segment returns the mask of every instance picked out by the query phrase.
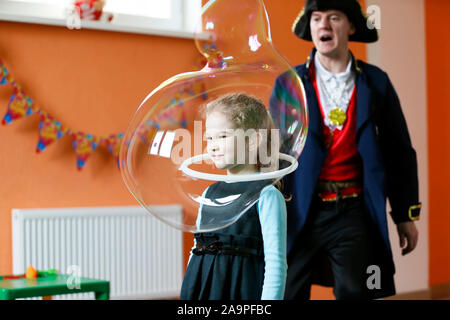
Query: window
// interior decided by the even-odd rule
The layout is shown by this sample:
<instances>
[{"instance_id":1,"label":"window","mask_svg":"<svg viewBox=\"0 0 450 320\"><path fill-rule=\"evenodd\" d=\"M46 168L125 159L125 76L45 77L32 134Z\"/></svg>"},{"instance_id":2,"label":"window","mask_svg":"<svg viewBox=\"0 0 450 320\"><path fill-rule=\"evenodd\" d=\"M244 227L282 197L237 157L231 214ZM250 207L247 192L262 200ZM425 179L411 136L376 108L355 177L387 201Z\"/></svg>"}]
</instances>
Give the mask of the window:
<instances>
[{"instance_id":1,"label":"window","mask_svg":"<svg viewBox=\"0 0 450 320\"><path fill-rule=\"evenodd\" d=\"M76 0L0 0L0 20L56 25L72 28L85 28L159 35L189 38L193 38L194 28L201 11L201 0L105 0L106 4L103 10L103 15L99 21L80 20L74 13L73 5ZM112 16L112 20L108 21L107 16Z\"/></svg>"}]
</instances>

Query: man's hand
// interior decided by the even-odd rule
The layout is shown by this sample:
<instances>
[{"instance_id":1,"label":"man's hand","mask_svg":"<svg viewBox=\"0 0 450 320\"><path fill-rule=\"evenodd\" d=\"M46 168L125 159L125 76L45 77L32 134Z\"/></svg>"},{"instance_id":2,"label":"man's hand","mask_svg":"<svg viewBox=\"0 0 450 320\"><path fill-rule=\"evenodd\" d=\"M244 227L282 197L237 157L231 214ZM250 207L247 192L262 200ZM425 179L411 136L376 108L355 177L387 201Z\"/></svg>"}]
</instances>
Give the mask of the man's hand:
<instances>
[{"instance_id":1,"label":"man's hand","mask_svg":"<svg viewBox=\"0 0 450 320\"><path fill-rule=\"evenodd\" d=\"M400 246L402 249L402 255L405 255L409 253L414 250L417 244L418 240L418 231L413 221L408 221L406 222L402 222L397 225L397 229L400 241Z\"/></svg>"}]
</instances>

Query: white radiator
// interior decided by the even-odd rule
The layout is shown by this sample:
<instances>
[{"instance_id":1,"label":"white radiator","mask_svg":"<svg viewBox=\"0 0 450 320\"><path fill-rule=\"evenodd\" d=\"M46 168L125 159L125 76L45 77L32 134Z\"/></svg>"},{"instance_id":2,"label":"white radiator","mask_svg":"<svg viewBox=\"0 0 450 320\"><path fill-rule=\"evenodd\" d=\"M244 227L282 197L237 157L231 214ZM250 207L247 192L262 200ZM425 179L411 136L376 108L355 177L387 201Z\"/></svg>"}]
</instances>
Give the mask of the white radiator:
<instances>
[{"instance_id":1,"label":"white radiator","mask_svg":"<svg viewBox=\"0 0 450 320\"><path fill-rule=\"evenodd\" d=\"M13 268L14 275L26 272L27 266L32 265L38 270L56 269L61 273L77 274L72 270L80 270L81 276L110 281L110 299L159 299L177 297L180 291L183 271L183 245L182 232L167 226L140 207L132 207L104 207L48 209L12 209L12 220ZM170 214L176 219L182 219L182 207L178 205L152 207L156 210L163 210L166 215ZM53 299L94 299L94 293L54 296Z\"/></svg>"}]
</instances>

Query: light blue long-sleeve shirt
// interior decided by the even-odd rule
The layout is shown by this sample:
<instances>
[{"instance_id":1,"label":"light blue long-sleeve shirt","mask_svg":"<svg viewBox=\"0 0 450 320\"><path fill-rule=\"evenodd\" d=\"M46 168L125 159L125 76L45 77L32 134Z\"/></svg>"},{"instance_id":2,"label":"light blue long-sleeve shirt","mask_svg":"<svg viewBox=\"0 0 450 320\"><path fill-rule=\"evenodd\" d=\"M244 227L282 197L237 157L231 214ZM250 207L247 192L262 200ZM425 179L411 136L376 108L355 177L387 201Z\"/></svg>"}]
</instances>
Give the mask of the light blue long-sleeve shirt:
<instances>
[{"instance_id":1,"label":"light blue long-sleeve shirt","mask_svg":"<svg viewBox=\"0 0 450 320\"><path fill-rule=\"evenodd\" d=\"M287 273L286 247L287 231L287 215L285 199L279 190L272 185L265 187L262 191L257 205L260 221L264 246L264 250L265 270L263 288L261 300L283 300Z\"/></svg>"},{"instance_id":2,"label":"light blue long-sleeve shirt","mask_svg":"<svg viewBox=\"0 0 450 320\"><path fill-rule=\"evenodd\" d=\"M261 192L260 196L257 203L257 208L260 220L264 249L264 255L265 267L263 287L261 298L263 300L282 300L284 296L287 272L286 248L287 228L287 215L285 199L279 190L272 185L265 187ZM200 213L196 219L200 222ZM196 245L196 240L194 239L194 249ZM190 257L192 256L192 251Z\"/></svg>"}]
</instances>

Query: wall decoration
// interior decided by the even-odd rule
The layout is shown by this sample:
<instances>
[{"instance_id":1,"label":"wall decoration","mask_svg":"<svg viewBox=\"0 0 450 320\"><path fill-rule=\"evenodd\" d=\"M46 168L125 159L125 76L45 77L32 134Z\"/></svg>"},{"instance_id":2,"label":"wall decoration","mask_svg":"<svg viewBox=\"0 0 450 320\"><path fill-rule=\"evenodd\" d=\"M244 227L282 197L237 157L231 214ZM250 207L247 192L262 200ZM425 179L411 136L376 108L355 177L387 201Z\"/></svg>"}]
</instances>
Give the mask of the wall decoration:
<instances>
[{"instance_id":1,"label":"wall decoration","mask_svg":"<svg viewBox=\"0 0 450 320\"><path fill-rule=\"evenodd\" d=\"M7 111L2 120L2 125L8 125L15 121L35 114L39 116L38 141L36 148L36 153L41 153L54 142L59 140L65 136L69 136L72 140L72 144L76 157L77 170L82 170L88 158L101 146L105 147L114 158L118 167L119 165L119 154L123 136L123 133L117 133L104 136L98 136L69 128L34 103L34 101L25 93L17 82L13 78L1 59L0 60L0 85L10 85L14 88L7 107ZM160 123L167 121L180 124L185 127L186 120L182 109L183 101L186 97L200 94L204 100L206 96L204 84L197 80L192 82L188 85L178 89L170 103L172 107L168 109L167 114L160 115L157 119L150 120L144 125L142 139L149 139L156 131L160 127Z\"/></svg>"}]
</instances>

